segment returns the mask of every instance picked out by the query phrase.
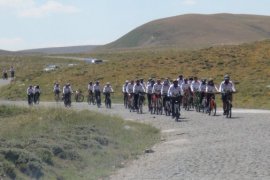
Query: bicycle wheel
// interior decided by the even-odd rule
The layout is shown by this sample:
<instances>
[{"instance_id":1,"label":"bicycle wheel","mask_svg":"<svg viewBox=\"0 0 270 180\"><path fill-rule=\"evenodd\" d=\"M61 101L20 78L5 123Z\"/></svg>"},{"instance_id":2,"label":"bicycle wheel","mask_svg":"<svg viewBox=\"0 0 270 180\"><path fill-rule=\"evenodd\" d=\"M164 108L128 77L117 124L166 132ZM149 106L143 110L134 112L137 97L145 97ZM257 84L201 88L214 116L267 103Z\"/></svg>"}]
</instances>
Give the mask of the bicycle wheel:
<instances>
[{"instance_id":1,"label":"bicycle wheel","mask_svg":"<svg viewBox=\"0 0 270 180\"><path fill-rule=\"evenodd\" d=\"M81 94L78 94L76 99L78 103L79 102L83 102L84 98L85 97Z\"/></svg>"}]
</instances>

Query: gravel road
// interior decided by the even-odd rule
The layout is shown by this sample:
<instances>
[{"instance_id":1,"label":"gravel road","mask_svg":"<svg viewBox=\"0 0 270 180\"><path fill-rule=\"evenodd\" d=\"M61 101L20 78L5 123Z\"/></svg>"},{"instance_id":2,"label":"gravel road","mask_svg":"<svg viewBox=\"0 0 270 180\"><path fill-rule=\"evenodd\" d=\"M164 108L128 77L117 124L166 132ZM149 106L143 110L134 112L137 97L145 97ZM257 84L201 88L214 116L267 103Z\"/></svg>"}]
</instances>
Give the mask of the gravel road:
<instances>
[{"instance_id":1,"label":"gravel road","mask_svg":"<svg viewBox=\"0 0 270 180\"><path fill-rule=\"evenodd\" d=\"M179 180L183 179L202 180L221 179L236 180L255 179L266 180L270 180L270 111L265 110L233 109L233 117L230 119L225 118L219 110L215 117L200 113L183 111L181 113L181 122L175 122L169 117L152 115L147 112L141 115L136 113L131 113L125 109L119 104L113 104L112 109L98 108L95 106L90 106L86 103L73 103L72 108L78 110L86 109L112 115L119 116L125 119L150 124L161 130L162 136L161 142L157 144L153 147L154 153L145 154L138 159L125 165L125 167L116 172L107 179L118 180L124 179L131 180L151 180L155 179L160 180L166 179ZM63 107L63 103L47 102L42 102L36 107ZM12 104L16 105L27 106L26 101L9 101L1 100L0 104ZM8 84L10 81L0 80L0 86Z\"/></svg>"},{"instance_id":2,"label":"gravel road","mask_svg":"<svg viewBox=\"0 0 270 180\"><path fill-rule=\"evenodd\" d=\"M177 180L182 179L207 180L212 179L226 179L230 180L239 179L270 179L270 111L262 110L233 109L233 118L228 119L223 116L221 110L215 117L200 113L183 111L181 113L182 122L176 122L169 117L152 115L147 112L141 115L136 113L131 113L125 109L119 104L113 104L112 109L106 109L103 107L99 109L94 106L90 106L85 103L73 103L72 108L78 110L86 109L103 113L122 117L125 119L150 124L161 130L162 136L162 141L153 147L154 153L145 154L137 160L131 162L108 178L114 180L124 179L133 180L173 179ZM58 107L63 107L63 103L47 102L42 102L37 106ZM13 104L27 106L26 101L1 101L1 104Z\"/></svg>"}]
</instances>

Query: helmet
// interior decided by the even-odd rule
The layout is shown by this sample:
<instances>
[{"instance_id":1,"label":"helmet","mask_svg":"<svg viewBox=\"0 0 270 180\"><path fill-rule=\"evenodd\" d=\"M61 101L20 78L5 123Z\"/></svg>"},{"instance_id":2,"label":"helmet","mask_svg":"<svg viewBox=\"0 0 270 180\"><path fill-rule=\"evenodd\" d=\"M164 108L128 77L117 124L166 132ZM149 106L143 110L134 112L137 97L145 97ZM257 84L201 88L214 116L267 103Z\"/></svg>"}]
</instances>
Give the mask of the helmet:
<instances>
[{"instance_id":1,"label":"helmet","mask_svg":"<svg viewBox=\"0 0 270 180\"><path fill-rule=\"evenodd\" d=\"M174 78L173 83L178 83L178 81L179 80L175 79Z\"/></svg>"},{"instance_id":2,"label":"helmet","mask_svg":"<svg viewBox=\"0 0 270 180\"><path fill-rule=\"evenodd\" d=\"M127 81L126 79L125 83L129 83L128 79Z\"/></svg>"},{"instance_id":3,"label":"helmet","mask_svg":"<svg viewBox=\"0 0 270 180\"><path fill-rule=\"evenodd\" d=\"M90 81L89 84L92 84L92 81Z\"/></svg>"},{"instance_id":4,"label":"helmet","mask_svg":"<svg viewBox=\"0 0 270 180\"><path fill-rule=\"evenodd\" d=\"M224 76L224 80L229 80L230 78L231 77L227 74L225 75Z\"/></svg>"},{"instance_id":5,"label":"helmet","mask_svg":"<svg viewBox=\"0 0 270 180\"><path fill-rule=\"evenodd\" d=\"M96 84L99 84L99 81L96 81Z\"/></svg>"},{"instance_id":6,"label":"helmet","mask_svg":"<svg viewBox=\"0 0 270 180\"><path fill-rule=\"evenodd\" d=\"M162 81L159 79L157 79L157 82L160 83Z\"/></svg>"},{"instance_id":7,"label":"helmet","mask_svg":"<svg viewBox=\"0 0 270 180\"><path fill-rule=\"evenodd\" d=\"M36 88L39 88L39 85L36 85Z\"/></svg>"},{"instance_id":8,"label":"helmet","mask_svg":"<svg viewBox=\"0 0 270 180\"><path fill-rule=\"evenodd\" d=\"M138 79L137 78L136 83L140 83L140 80Z\"/></svg>"},{"instance_id":9,"label":"helmet","mask_svg":"<svg viewBox=\"0 0 270 180\"><path fill-rule=\"evenodd\" d=\"M183 75L179 75L179 78L183 78Z\"/></svg>"},{"instance_id":10,"label":"helmet","mask_svg":"<svg viewBox=\"0 0 270 180\"><path fill-rule=\"evenodd\" d=\"M107 81L106 85L110 85L109 81L108 83Z\"/></svg>"},{"instance_id":11,"label":"helmet","mask_svg":"<svg viewBox=\"0 0 270 180\"><path fill-rule=\"evenodd\" d=\"M134 83L134 80L131 80L131 83Z\"/></svg>"}]
</instances>

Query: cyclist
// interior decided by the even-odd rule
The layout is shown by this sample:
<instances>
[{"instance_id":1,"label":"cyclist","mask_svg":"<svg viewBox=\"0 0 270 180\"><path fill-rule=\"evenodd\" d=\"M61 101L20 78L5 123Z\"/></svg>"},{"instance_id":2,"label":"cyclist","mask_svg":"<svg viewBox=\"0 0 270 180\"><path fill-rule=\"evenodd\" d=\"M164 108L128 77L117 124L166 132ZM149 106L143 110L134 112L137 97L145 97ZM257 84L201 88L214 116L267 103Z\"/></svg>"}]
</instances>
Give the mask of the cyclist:
<instances>
[{"instance_id":1,"label":"cyclist","mask_svg":"<svg viewBox=\"0 0 270 180\"><path fill-rule=\"evenodd\" d=\"M165 102L169 99L168 96L168 92L170 85L169 79L167 77L162 84L161 93L161 94L163 97L163 107L165 107Z\"/></svg>"},{"instance_id":2,"label":"cyclist","mask_svg":"<svg viewBox=\"0 0 270 180\"><path fill-rule=\"evenodd\" d=\"M11 66L10 71L9 69L11 76L12 80L15 76L15 70L13 66Z\"/></svg>"},{"instance_id":3,"label":"cyclist","mask_svg":"<svg viewBox=\"0 0 270 180\"><path fill-rule=\"evenodd\" d=\"M39 99L41 92L39 85L36 85L34 88L34 102L35 104L39 103Z\"/></svg>"},{"instance_id":4,"label":"cyclist","mask_svg":"<svg viewBox=\"0 0 270 180\"><path fill-rule=\"evenodd\" d=\"M142 79L141 77L140 82L143 86L145 90L147 86L146 83L145 84L143 77Z\"/></svg>"},{"instance_id":5,"label":"cyclist","mask_svg":"<svg viewBox=\"0 0 270 180\"><path fill-rule=\"evenodd\" d=\"M133 88L134 98L134 105L135 109L138 109L138 105L139 93L145 93L145 90L143 86L140 81L141 80L136 80L136 83Z\"/></svg>"},{"instance_id":6,"label":"cyclist","mask_svg":"<svg viewBox=\"0 0 270 180\"><path fill-rule=\"evenodd\" d=\"M34 97L34 89L32 85L28 85L30 86L27 88L28 104L31 105Z\"/></svg>"},{"instance_id":7,"label":"cyclist","mask_svg":"<svg viewBox=\"0 0 270 180\"><path fill-rule=\"evenodd\" d=\"M152 78L149 78L147 82L146 87L150 84L151 84Z\"/></svg>"},{"instance_id":8,"label":"cyclist","mask_svg":"<svg viewBox=\"0 0 270 180\"><path fill-rule=\"evenodd\" d=\"M199 87L200 95L200 104L202 104L202 101L206 94L206 88L207 84L206 83L206 79L202 79L202 81Z\"/></svg>"},{"instance_id":9,"label":"cyclist","mask_svg":"<svg viewBox=\"0 0 270 180\"><path fill-rule=\"evenodd\" d=\"M214 83L213 79L211 77L208 81L206 88L207 98L207 107L209 107L210 98L213 97L211 98L215 99L215 93L219 91L218 90Z\"/></svg>"},{"instance_id":10,"label":"cyclist","mask_svg":"<svg viewBox=\"0 0 270 180\"><path fill-rule=\"evenodd\" d=\"M191 84L191 91L194 95L194 93L199 91L199 88L201 83L195 75L194 79Z\"/></svg>"},{"instance_id":11,"label":"cyclist","mask_svg":"<svg viewBox=\"0 0 270 180\"><path fill-rule=\"evenodd\" d=\"M161 99L161 91L162 87L161 80L159 79L157 79L157 81L154 85L152 91L152 101L156 102L157 104L157 101L160 97Z\"/></svg>"},{"instance_id":12,"label":"cyclist","mask_svg":"<svg viewBox=\"0 0 270 180\"><path fill-rule=\"evenodd\" d=\"M224 77L224 81L222 81L219 88L219 92L221 92L223 104L223 112L224 110L223 114L225 115L226 99L228 98L231 102L232 100L232 92L236 92L236 90L233 83L232 82L231 80L230 82L230 77L229 75L225 75Z\"/></svg>"},{"instance_id":13,"label":"cyclist","mask_svg":"<svg viewBox=\"0 0 270 180\"><path fill-rule=\"evenodd\" d=\"M180 87L184 81L183 75L179 75L178 80L177 78L178 84Z\"/></svg>"},{"instance_id":14,"label":"cyclist","mask_svg":"<svg viewBox=\"0 0 270 180\"><path fill-rule=\"evenodd\" d=\"M53 93L54 91L55 96L60 94L60 87L59 83L55 83L53 89Z\"/></svg>"},{"instance_id":15,"label":"cyclist","mask_svg":"<svg viewBox=\"0 0 270 180\"><path fill-rule=\"evenodd\" d=\"M66 84L63 88L63 96L64 100L71 102L71 95L73 92L71 88L70 83L66 83Z\"/></svg>"},{"instance_id":16,"label":"cyclist","mask_svg":"<svg viewBox=\"0 0 270 180\"><path fill-rule=\"evenodd\" d=\"M126 88L128 85L129 81L127 80L126 80L124 85L122 87L122 91L124 99L124 106L126 102L128 97L128 92L127 94Z\"/></svg>"},{"instance_id":17,"label":"cyclist","mask_svg":"<svg viewBox=\"0 0 270 180\"><path fill-rule=\"evenodd\" d=\"M152 99L153 89L155 82L155 81L151 79L151 83L148 84L146 89L148 104L148 109L150 112L151 108L151 103Z\"/></svg>"},{"instance_id":18,"label":"cyclist","mask_svg":"<svg viewBox=\"0 0 270 180\"><path fill-rule=\"evenodd\" d=\"M176 79L177 80L174 80L172 85L170 87L168 91L168 95L171 99L172 114L172 118L174 118L175 117L174 106L176 100L178 100L179 102L180 103L180 98L182 93L181 87L180 87L178 83L180 82ZM179 107L180 105L179 103Z\"/></svg>"},{"instance_id":19,"label":"cyclist","mask_svg":"<svg viewBox=\"0 0 270 180\"><path fill-rule=\"evenodd\" d=\"M188 80L188 84L191 84L193 81L194 80L193 77L190 77Z\"/></svg>"},{"instance_id":20,"label":"cyclist","mask_svg":"<svg viewBox=\"0 0 270 180\"><path fill-rule=\"evenodd\" d=\"M189 82L188 84L188 79L186 78L185 77L184 81L181 86L182 91L184 94L185 99L186 97L186 102L185 103L188 103L190 94L191 94L191 90ZM184 105L184 101L183 104Z\"/></svg>"},{"instance_id":21,"label":"cyclist","mask_svg":"<svg viewBox=\"0 0 270 180\"><path fill-rule=\"evenodd\" d=\"M101 99L101 89L99 81L96 81L94 87L93 85L93 90L95 97L97 103L98 101L97 100L99 96Z\"/></svg>"},{"instance_id":22,"label":"cyclist","mask_svg":"<svg viewBox=\"0 0 270 180\"><path fill-rule=\"evenodd\" d=\"M91 80L88 84L87 88L88 92L88 100L89 102L87 103L92 104L90 103L94 104L93 95L94 94L93 91L93 83Z\"/></svg>"},{"instance_id":23,"label":"cyclist","mask_svg":"<svg viewBox=\"0 0 270 180\"><path fill-rule=\"evenodd\" d=\"M4 79L8 79L8 74L6 69L4 69L2 73L3 80Z\"/></svg>"},{"instance_id":24,"label":"cyclist","mask_svg":"<svg viewBox=\"0 0 270 180\"><path fill-rule=\"evenodd\" d=\"M106 104L106 99L109 98L110 98L110 94L114 92L109 82L107 82L103 89L103 93L105 96L105 102Z\"/></svg>"}]
</instances>

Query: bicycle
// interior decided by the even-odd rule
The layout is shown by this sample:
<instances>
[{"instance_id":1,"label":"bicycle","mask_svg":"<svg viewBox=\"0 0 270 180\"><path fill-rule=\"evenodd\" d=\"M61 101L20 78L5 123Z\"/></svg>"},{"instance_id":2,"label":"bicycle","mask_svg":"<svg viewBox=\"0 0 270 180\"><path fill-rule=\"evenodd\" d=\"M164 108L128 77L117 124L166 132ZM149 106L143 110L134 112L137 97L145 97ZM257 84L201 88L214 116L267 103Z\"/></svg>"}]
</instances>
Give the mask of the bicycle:
<instances>
[{"instance_id":1,"label":"bicycle","mask_svg":"<svg viewBox=\"0 0 270 180\"><path fill-rule=\"evenodd\" d=\"M101 106L101 100L100 91L95 91L95 95L97 107L100 108Z\"/></svg>"},{"instance_id":2,"label":"bicycle","mask_svg":"<svg viewBox=\"0 0 270 180\"><path fill-rule=\"evenodd\" d=\"M157 99L155 94L152 94L151 101L151 107L150 108L151 114L155 114L157 110Z\"/></svg>"},{"instance_id":3,"label":"bicycle","mask_svg":"<svg viewBox=\"0 0 270 180\"><path fill-rule=\"evenodd\" d=\"M164 111L166 116L170 116L171 112L171 105L170 98L166 95L164 95L163 98L164 100L165 98L164 103L165 101L164 106Z\"/></svg>"},{"instance_id":4,"label":"bicycle","mask_svg":"<svg viewBox=\"0 0 270 180\"><path fill-rule=\"evenodd\" d=\"M84 97L81 90L76 90L75 95L74 97L76 102L83 102L84 98Z\"/></svg>"},{"instance_id":5,"label":"bicycle","mask_svg":"<svg viewBox=\"0 0 270 180\"><path fill-rule=\"evenodd\" d=\"M173 100L174 106L174 113L175 121L178 122L179 122L180 118L180 97L179 96L177 97L173 97L172 102Z\"/></svg>"},{"instance_id":6,"label":"bicycle","mask_svg":"<svg viewBox=\"0 0 270 180\"><path fill-rule=\"evenodd\" d=\"M111 108L111 102L110 93L104 93L105 97L105 107L107 108Z\"/></svg>"},{"instance_id":7,"label":"bicycle","mask_svg":"<svg viewBox=\"0 0 270 180\"><path fill-rule=\"evenodd\" d=\"M211 115L211 113L214 117L216 115L216 111L217 107L216 100L215 102L214 96L215 95L211 94L209 102L209 105L208 114Z\"/></svg>"},{"instance_id":8,"label":"bicycle","mask_svg":"<svg viewBox=\"0 0 270 180\"><path fill-rule=\"evenodd\" d=\"M128 93L124 92L126 93L122 93L124 94L124 106L127 110L128 106Z\"/></svg>"},{"instance_id":9,"label":"bicycle","mask_svg":"<svg viewBox=\"0 0 270 180\"><path fill-rule=\"evenodd\" d=\"M200 112L200 92L198 91L196 91L194 92L193 103L197 112Z\"/></svg>"},{"instance_id":10,"label":"bicycle","mask_svg":"<svg viewBox=\"0 0 270 180\"><path fill-rule=\"evenodd\" d=\"M63 98L65 107L71 107L71 93L65 93L67 94L63 94Z\"/></svg>"},{"instance_id":11,"label":"bicycle","mask_svg":"<svg viewBox=\"0 0 270 180\"><path fill-rule=\"evenodd\" d=\"M58 90L59 91L55 91L54 94L54 98L56 102L58 102L62 100L60 96L60 91Z\"/></svg>"},{"instance_id":12,"label":"bicycle","mask_svg":"<svg viewBox=\"0 0 270 180\"><path fill-rule=\"evenodd\" d=\"M29 95L28 93L28 105L31 106L33 105L34 101L34 93L30 93Z\"/></svg>"},{"instance_id":13,"label":"bicycle","mask_svg":"<svg viewBox=\"0 0 270 180\"><path fill-rule=\"evenodd\" d=\"M96 104L95 99L93 95L93 92L89 92L88 94L87 101L90 106L91 102L93 106L94 105Z\"/></svg>"},{"instance_id":14,"label":"bicycle","mask_svg":"<svg viewBox=\"0 0 270 180\"><path fill-rule=\"evenodd\" d=\"M40 93L39 92L35 92L37 93L34 93L34 98L33 96L34 104L39 104L40 97Z\"/></svg>"},{"instance_id":15,"label":"bicycle","mask_svg":"<svg viewBox=\"0 0 270 180\"><path fill-rule=\"evenodd\" d=\"M163 107L162 103L161 94L155 94L155 104L154 109L155 107L155 112L158 116L158 114L162 115L163 111Z\"/></svg>"},{"instance_id":16,"label":"bicycle","mask_svg":"<svg viewBox=\"0 0 270 180\"><path fill-rule=\"evenodd\" d=\"M132 94L128 94L128 108L131 113L134 109L134 95Z\"/></svg>"},{"instance_id":17,"label":"bicycle","mask_svg":"<svg viewBox=\"0 0 270 180\"><path fill-rule=\"evenodd\" d=\"M232 114L232 101L231 103L232 92L225 92L225 112L226 118L231 118Z\"/></svg>"},{"instance_id":18,"label":"bicycle","mask_svg":"<svg viewBox=\"0 0 270 180\"><path fill-rule=\"evenodd\" d=\"M188 111L190 110L190 103L189 102L190 100L189 95L190 97L189 92L185 92L184 94L183 101L183 108Z\"/></svg>"},{"instance_id":19,"label":"bicycle","mask_svg":"<svg viewBox=\"0 0 270 180\"><path fill-rule=\"evenodd\" d=\"M144 93L140 92L139 95L138 102L138 106L137 113L142 114L143 112L143 105L145 97L144 98Z\"/></svg>"}]
</instances>

